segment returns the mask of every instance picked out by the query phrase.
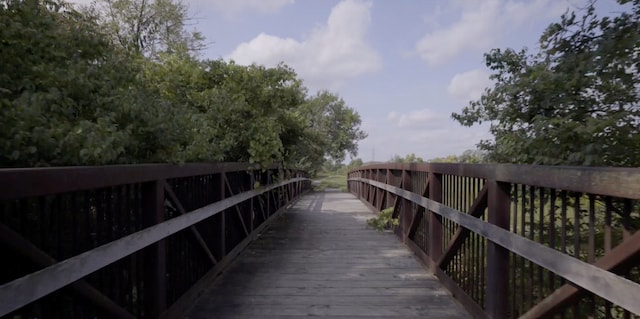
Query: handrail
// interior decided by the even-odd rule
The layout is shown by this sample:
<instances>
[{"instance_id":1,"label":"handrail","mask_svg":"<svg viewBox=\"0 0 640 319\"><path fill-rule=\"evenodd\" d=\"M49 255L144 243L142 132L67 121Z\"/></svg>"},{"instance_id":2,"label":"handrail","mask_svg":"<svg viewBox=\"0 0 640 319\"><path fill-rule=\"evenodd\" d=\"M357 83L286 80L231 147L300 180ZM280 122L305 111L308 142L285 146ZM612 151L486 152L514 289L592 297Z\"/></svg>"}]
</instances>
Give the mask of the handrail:
<instances>
[{"instance_id":1,"label":"handrail","mask_svg":"<svg viewBox=\"0 0 640 319\"><path fill-rule=\"evenodd\" d=\"M640 168L600 167L554 166L507 164L466 164L444 163L387 163L367 165L354 169L350 173L357 174L357 172L376 170L392 170L433 173L487 179L516 184L522 184L561 189L569 191L579 192L636 199L640 199Z\"/></svg>"},{"instance_id":2,"label":"handrail","mask_svg":"<svg viewBox=\"0 0 640 319\"><path fill-rule=\"evenodd\" d=\"M266 186L259 189L244 192L201 208L186 214L142 230L58 263L34 273L0 286L0 316L4 315L84 277L91 273L163 239L242 202L274 189L297 182L309 180L306 178L295 178Z\"/></svg>"},{"instance_id":3,"label":"handrail","mask_svg":"<svg viewBox=\"0 0 640 319\"><path fill-rule=\"evenodd\" d=\"M257 170L261 169L257 165L245 163L190 163L186 164L142 164L95 166L46 167L36 168L20 168L0 169L0 200L30 197L85 190L124 184L141 183L155 180L185 177L207 174L224 173ZM266 169L278 169L277 165Z\"/></svg>"}]
</instances>

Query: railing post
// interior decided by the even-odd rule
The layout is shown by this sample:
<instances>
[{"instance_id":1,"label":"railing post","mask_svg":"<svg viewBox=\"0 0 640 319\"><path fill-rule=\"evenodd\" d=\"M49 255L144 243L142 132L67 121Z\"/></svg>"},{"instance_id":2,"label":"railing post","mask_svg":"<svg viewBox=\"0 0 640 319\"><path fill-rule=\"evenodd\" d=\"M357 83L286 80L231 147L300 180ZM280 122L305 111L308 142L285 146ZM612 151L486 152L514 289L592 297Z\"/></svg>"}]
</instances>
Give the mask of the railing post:
<instances>
[{"instance_id":1,"label":"railing post","mask_svg":"<svg viewBox=\"0 0 640 319\"><path fill-rule=\"evenodd\" d=\"M401 219L400 218L402 232L401 236L402 240L406 243L408 239L409 231L413 214L412 209L412 202L401 197L397 197L402 204ZM412 192L412 183L411 172L403 169L402 174L402 181L403 189Z\"/></svg>"},{"instance_id":2,"label":"railing post","mask_svg":"<svg viewBox=\"0 0 640 319\"><path fill-rule=\"evenodd\" d=\"M362 182L356 182L356 190L359 196L359 198L364 199L366 199L364 193L365 195L364 188L364 183ZM363 178L364 176L364 175L363 171L358 171L356 177Z\"/></svg>"},{"instance_id":3,"label":"railing post","mask_svg":"<svg viewBox=\"0 0 640 319\"><path fill-rule=\"evenodd\" d=\"M375 197L376 189L373 185L369 184L368 185L368 191L367 196L368 194L367 201L373 206L375 206ZM372 180L377 180L376 176L374 173L374 169L369 170L369 172L370 177L368 178Z\"/></svg>"},{"instance_id":4,"label":"railing post","mask_svg":"<svg viewBox=\"0 0 640 319\"><path fill-rule=\"evenodd\" d=\"M387 207L391 206L393 203L391 199L392 198L392 194L386 190L382 192L384 193L383 199L381 205L381 209L385 209ZM387 169L386 171L385 178L385 184L390 185L397 186L392 184L392 174L391 169Z\"/></svg>"},{"instance_id":5,"label":"railing post","mask_svg":"<svg viewBox=\"0 0 640 319\"><path fill-rule=\"evenodd\" d=\"M385 201L387 194L386 190L379 188L378 189L379 193L378 198L378 202L376 207L378 207L378 211L384 210L385 206L384 208ZM378 181L385 184L388 184L387 177L387 173L382 173L380 169L378 172ZM387 171L388 173L388 168Z\"/></svg>"},{"instance_id":6,"label":"railing post","mask_svg":"<svg viewBox=\"0 0 640 319\"><path fill-rule=\"evenodd\" d=\"M255 215L254 207L255 209L254 201L255 203L255 197L253 197L249 200L250 204L250 234L252 234L254 229ZM249 190L253 190L255 188L255 184L254 173L252 170L249 177L250 181L249 182Z\"/></svg>"},{"instance_id":7,"label":"railing post","mask_svg":"<svg viewBox=\"0 0 640 319\"><path fill-rule=\"evenodd\" d=\"M362 197L359 190L360 189L359 186L360 182L352 182L349 184L350 192L354 194L359 198L363 198ZM350 174L350 178L359 177L359 171L355 171Z\"/></svg>"},{"instance_id":8,"label":"railing post","mask_svg":"<svg viewBox=\"0 0 640 319\"><path fill-rule=\"evenodd\" d=\"M377 201L379 197L379 189L376 187L372 185L370 185L371 189L371 202L372 206L377 208ZM379 181L379 169L375 169L375 174L373 170L372 171L373 176L373 180L378 181Z\"/></svg>"},{"instance_id":9,"label":"railing post","mask_svg":"<svg viewBox=\"0 0 640 319\"><path fill-rule=\"evenodd\" d=\"M359 197L365 200L369 199L367 197L366 186L364 182L361 182L360 185L360 189L359 189L361 196ZM366 170L362 170L364 171L360 171L359 177L362 178L367 178L367 174Z\"/></svg>"},{"instance_id":10,"label":"railing post","mask_svg":"<svg viewBox=\"0 0 640 319\"><path fill-rule=\"evenodd\" d=\"M373 205L373 201L371 199L372 195L371 194L371 188L374 187L370 184L363 185L364 188L363 191L365 195L364 199L369 203L372 205ZM365 172L365 178L369 179L373 179L372 175L372 171L371 169L367 169Z\"/></svg>"},{"instance_id":11,"label":"railing post","mask_svg":"<svg viewBox=\"0 0 640 319\"><path fill-rule=\"evenodd\" d=\"M145 318L158 318L166 309L166 244L164 239L144 249L143 255L145 261L144 284L144 296ZM163 222L165 213L164 208L164 180L143 183L141 191L142 192L143 226L146 228Z\"/></svg>"},{"instance_id":12,"label":"railing post","mask_svg":"<svg viewBox=\"0 0 640 319\"><path fill-rule=\"evenodd\" d=\"M220 239L219 243L220 245L219 250L220 248L221 259L225 257L227 252L226 251L226 225L225 227L226 221L225 219L226 215L226 211L222 210L219 214L220 214L220 220L219 231ZM220 201L225 199L226 197L225 173L219 174L220 197Z\"/></svg>"},{"instance_id":13,"label":"railing post","mask_svg":"<svg viewBox=\"0 0 640 319\"><path fill-rule=\"evenodd\" d=\"M379 206L378 208L378 203L380 199L381 195L381 189L378 188L372 185L373 190L375 194L373 197L373 205L379 212L380 210ZM376 169L375 172L375 181L380 182L380 169Z\"/></svg>"},{"instance_id":14,"label":"railing post","mask_svg":"<svg viewBox=\"0 0 640 319\"><path fill-rule=\"evenodd\" d=\"M509 296L509 254L508 250L488 240L487 253L487 270L486 311L490 318L506 318L508 314ZM491 180L487 182L488 184L488 222L492 224L505 229L509 229L510 211L510 184Z\"/></svg>"},{"instance_id":15,"label":"railing post","mask_svg":"<svg viewBox=\"0 0 640 319\"><path fill-rule=\"evenodd\" d=\"M442 217L434 212L429 211L429 231L428 235L429 247L429 255L431 259L431 265L429 265L432 271L435 271L436 264L442 255L442 244L443 230ZM436 173L431 173L429 188L429 199L438 202L442 202L442 174Z\"/></svg>"},{"instance_id":16,"label":"railing post","mask_svg":"<svg viewBox=\"0 0 640 319\"><path fill-rule=\"evenodd\" d=\"M270 217L272 212L271 207L271 199L275 190L271 190L265 193L267 198L266 202L267 212L267 217ZM273 182L272 173L273 173L272 170L267 170L267 185L269 185Z\"/></svg>"}]
</instances>

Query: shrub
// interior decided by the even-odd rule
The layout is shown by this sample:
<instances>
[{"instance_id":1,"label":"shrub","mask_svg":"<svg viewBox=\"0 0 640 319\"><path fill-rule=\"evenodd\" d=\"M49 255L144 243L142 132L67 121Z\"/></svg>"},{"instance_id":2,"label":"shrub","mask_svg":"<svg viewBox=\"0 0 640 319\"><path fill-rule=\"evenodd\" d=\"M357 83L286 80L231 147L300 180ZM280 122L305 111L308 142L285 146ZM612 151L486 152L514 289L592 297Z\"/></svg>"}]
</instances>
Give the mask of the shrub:
<instances>
[{"instance_id":1,"label":"shrub","mask_svg":"<svg viewBox=\"0 0 640 319\"><path fill-rule=\"evenodd\" d=\"M379 212L380 213L375 217L367 220L367 224L372 227L378 231L388 230L393 228L399 225L399 221L398 218L393 218L394 207L389 207Z\"/></svg>"}]
</instances>

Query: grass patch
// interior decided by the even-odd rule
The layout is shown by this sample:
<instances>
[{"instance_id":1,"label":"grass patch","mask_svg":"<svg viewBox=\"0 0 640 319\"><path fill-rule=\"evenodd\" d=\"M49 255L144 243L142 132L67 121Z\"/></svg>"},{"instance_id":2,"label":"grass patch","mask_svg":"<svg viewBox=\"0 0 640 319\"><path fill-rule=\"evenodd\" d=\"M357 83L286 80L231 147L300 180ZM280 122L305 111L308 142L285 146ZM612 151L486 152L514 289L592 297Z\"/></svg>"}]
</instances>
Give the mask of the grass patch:
<instances>
[{"instance_id":1,"label":"grass patch","mask_svg":"<svg viewBox=\"0 0 640 319\"><path fill-rule=\"evenodd\" d=\"M347 175L330 175L318 174L315 180L318 182L314 186L314 190L319 191L323 191L329 188L332 189L338 189L344 192L348 191L347 190Z\"/></svg>"}]
</instances>

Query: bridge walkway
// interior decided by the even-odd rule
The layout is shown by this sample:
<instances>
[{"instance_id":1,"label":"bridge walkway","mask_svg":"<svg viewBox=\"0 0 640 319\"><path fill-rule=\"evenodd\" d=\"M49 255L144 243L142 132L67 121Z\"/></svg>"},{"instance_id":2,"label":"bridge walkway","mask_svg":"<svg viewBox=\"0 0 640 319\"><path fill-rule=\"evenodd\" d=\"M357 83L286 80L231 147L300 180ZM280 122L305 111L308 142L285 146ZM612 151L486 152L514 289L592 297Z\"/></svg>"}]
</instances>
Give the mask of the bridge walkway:
<instances>
[{"instance_id":1,"label":"bridge walkway","mask_svg":"<svg viewBox=\"0 0 640 319\"><path fill-rule=\"evenodd\" d=\"M244 251L201 297L188 314L188 318L285 318L289 319L307 317L340 319L364 317L389 318L471 318L440 283L392 233L378 232L366 226L366 220L374 215L361 201L351 194L336 192L318 192L305 195L290 209L281 216L254 242Z\"/></svg>"}]
</instances>

